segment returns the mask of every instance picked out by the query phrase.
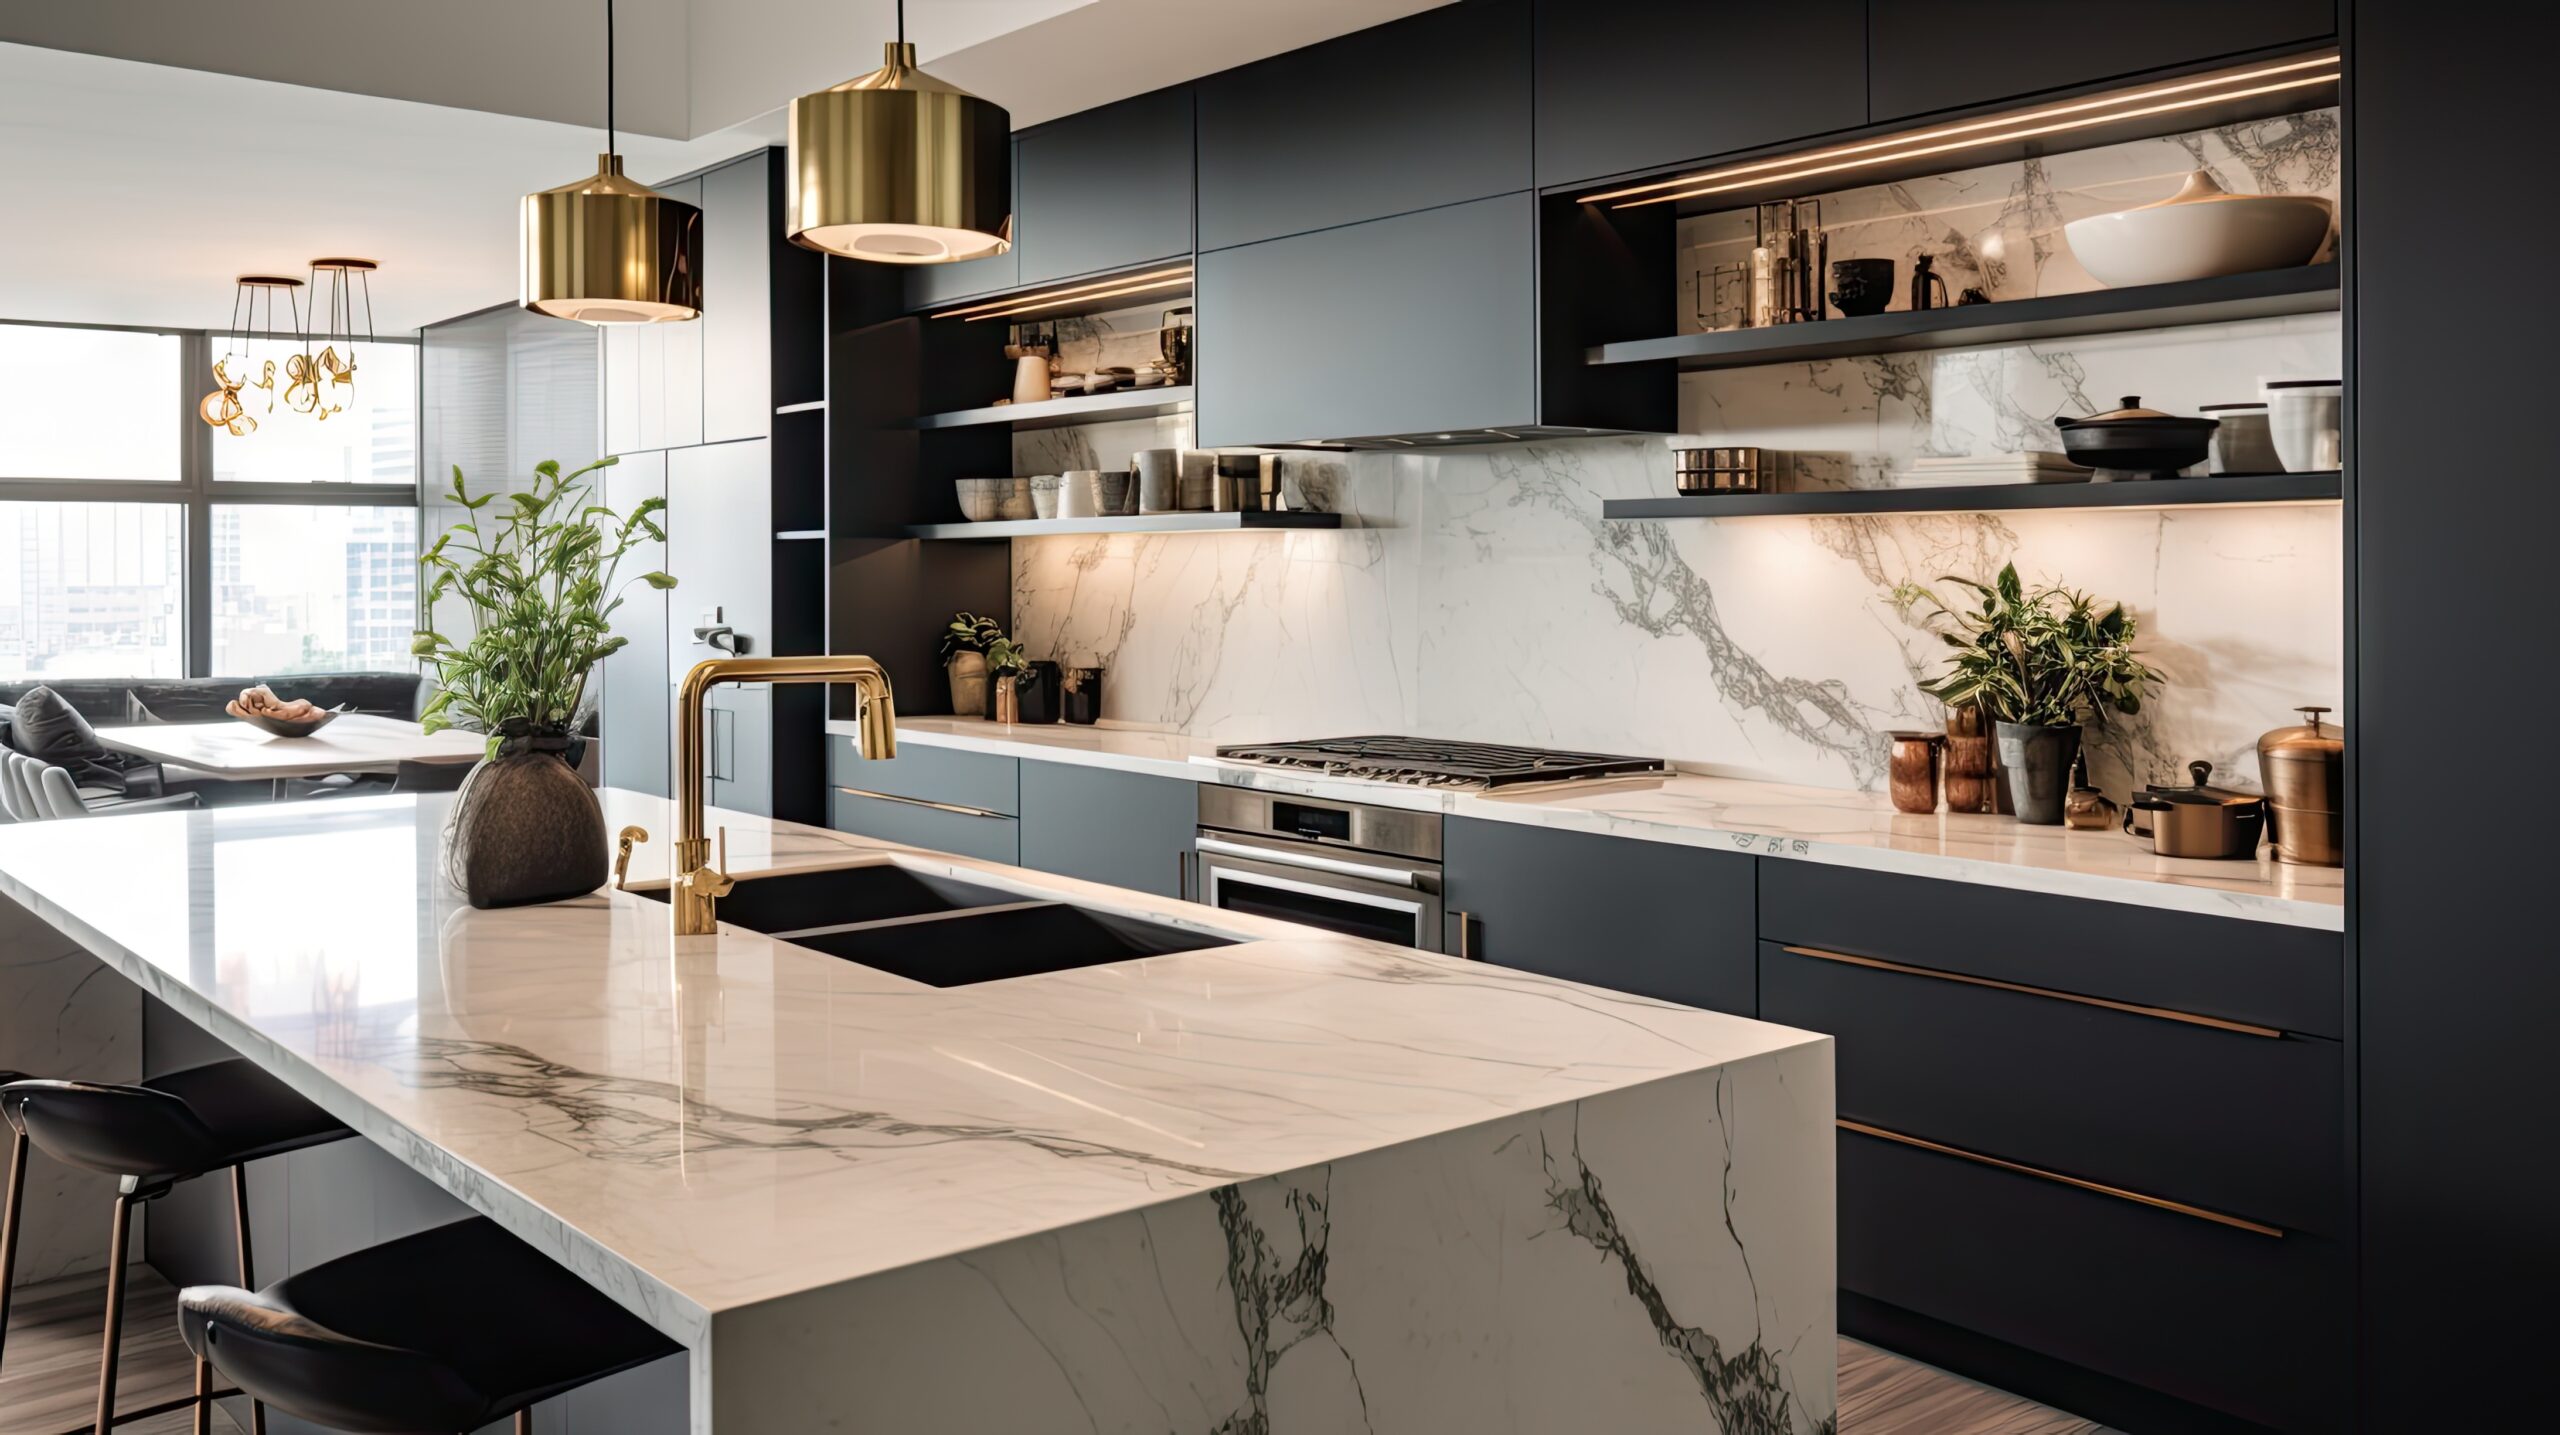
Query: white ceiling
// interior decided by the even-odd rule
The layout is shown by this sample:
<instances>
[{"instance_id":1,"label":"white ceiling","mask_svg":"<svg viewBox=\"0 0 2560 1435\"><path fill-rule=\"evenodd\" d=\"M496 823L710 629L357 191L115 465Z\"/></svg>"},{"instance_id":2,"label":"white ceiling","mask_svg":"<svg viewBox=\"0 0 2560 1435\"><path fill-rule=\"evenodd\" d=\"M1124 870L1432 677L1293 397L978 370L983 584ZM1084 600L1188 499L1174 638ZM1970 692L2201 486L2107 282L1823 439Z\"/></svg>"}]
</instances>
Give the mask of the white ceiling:
<instances>
[{"instance_id":1,"label":"white ceiling","mask_svg":"<svg viewBox=\"0 0 2560 1435\"><path fill-rule=\"evenodd\" d=\"M376 257L376 326L387 334L510 299L516 287L516 198L590 172L602 139L602 0L343 0L334 8L289 0L228 0L213 9L180 0L121 0L111 3L0 6L0 318L218 328L228 321L233 275L247 271L297 272L316 254ZM932 72L1007 106L1018 128L1435 6L1436 0L916 0L907 27ZM617 0L618 110L628 171L643 180L679 174L782 139L788 99L874 68L894 25L892 0Z\"/></svg>"}]
</instances>

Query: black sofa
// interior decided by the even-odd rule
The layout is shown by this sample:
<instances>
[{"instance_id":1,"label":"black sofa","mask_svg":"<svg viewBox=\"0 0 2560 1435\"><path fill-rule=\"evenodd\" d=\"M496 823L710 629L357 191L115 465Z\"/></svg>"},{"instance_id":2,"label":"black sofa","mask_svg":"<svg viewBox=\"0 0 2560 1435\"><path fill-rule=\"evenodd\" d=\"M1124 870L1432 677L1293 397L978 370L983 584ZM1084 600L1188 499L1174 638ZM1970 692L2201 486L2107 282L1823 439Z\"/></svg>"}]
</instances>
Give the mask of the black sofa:
<instances>
[{"instance_id":1,"label":"black sofa","mask_svg":"<svg viewBox=\"0 0 2560 1435\"><path fill-rule=\"evenodd\" d=\"M324 709L344 704L352 711L413 720L433 689L429 680L412 673L352 672L297 674L263 677L218 677L175 679L37 679L0 683L0 703L12 708L24 693L37 686L50 687L94 726L121 725L150 721L189 722L223 719L225 706L244 688L264 682L283 699L306 698Z\"/></svg>"}]
</instances>

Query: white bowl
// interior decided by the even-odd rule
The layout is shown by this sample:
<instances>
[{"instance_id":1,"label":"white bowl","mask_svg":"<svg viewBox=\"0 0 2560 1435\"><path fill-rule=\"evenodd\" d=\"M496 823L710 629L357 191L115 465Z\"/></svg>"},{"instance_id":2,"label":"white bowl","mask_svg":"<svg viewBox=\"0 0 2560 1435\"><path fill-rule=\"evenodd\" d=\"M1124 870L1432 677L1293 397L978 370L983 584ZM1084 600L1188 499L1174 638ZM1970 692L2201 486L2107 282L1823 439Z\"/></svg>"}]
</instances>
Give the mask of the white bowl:
<instances>
[{"instance_id":1,"label":"white bowl","mask_svg":"<svg viewBox=\"0 0 2560 1435\"><path fill-rule=\"evenodd\" d=\"M2317 254L2330 229L2332 214L2328 201L2312 197L2230 195L2201 170L2194 172L2176 196L2156 204L2072 221L2063 230L2074 256L2091 275L2108 288L2167 283L2305 264Z\"/></svg>"},{"instance_id":2,"label":"white bowl","mask_svg":"<svg viewBox=\"0 0 2560 1435\"><path fill-rule=\"evenodd\" d=\"M971 521L986 521L1000 517L1002 504L1011 494L1015 483L1011 478L962 478L955 481L959 505L965 518Z\"/></svg>"}]
</instances>

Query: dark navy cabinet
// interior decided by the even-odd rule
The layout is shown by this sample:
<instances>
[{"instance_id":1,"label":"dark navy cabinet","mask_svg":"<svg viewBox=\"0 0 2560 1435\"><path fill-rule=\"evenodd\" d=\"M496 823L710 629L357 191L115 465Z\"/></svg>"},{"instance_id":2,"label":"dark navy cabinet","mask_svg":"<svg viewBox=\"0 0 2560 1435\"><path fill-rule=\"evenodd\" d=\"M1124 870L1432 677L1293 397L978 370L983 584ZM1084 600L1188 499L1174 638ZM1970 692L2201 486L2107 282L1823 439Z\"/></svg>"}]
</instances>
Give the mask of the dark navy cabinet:
<instances>
[{"instance_id":1,"label":"dark navy cabinet","mask_svg":"<svg viewBox=\"0 0 2560 1435\"><path fill-rule=\"evenodd\" d=\"M1542 188L1761 146L1792 142L1867 122L1867 0L1798 0L1782 5L1700 3L1696 0L1627 0L1599 5L1537 0L1535 22L1536 174ZM2005 36L1980 34L1952 16L1947 5L1908 5L1995 55Z\"/></svg>"},{"instance_id":2,"label":"dark navy cabinet","mask_svg":"<svg viewBox=\"0 0 2560 1435\"><path fill-rule=\"evenodd\" d=\"M1451 817L1444 826L1446 952L1631 993L1744 1015L1755 1010L1753 858L1672 844L1560 831L1522 824Z\"/></svg>"},{"instance_id":3,"label":"dark navy cabinet","mask_svg":"<svg viewBox=\"0 0 2560 1435\"><path fill-rule=\"evenodd\" d=\"M1193 90L1185 85L1144 94L1022 131L1015 140L1017 283L1028 285L1189 254L1194 248L1195 160Z\"/></svg>"},{"instance_id":4,"label":"dark navy cabinet","mask_svg":"<svg viewBox=\"0 0 2560 1435\"><path fill-rule=\"evenodd\" d=\"M1182 897L1197 820L1197 785L1189 781L1074 764L1025 760L1020 769L1020 864L1028 868L1168 897Z\"/></svg>"},{"instance_id":5,"label":"dark navy cabinet","mask_svg":"<svg viewBox=\"0 0 2560 1435\"><path fill-rule=\"evenodd\" d=\"M1533 422L1536 393L1534 221L1531 197L1524 192L1202 254L1198 267L1198 442L1205 448L1508 426Z\"/></svg>"},{"instance_id":6,"label":"dark navy cabinet","mask_svg":"<svg viewBox=\"0 0 2560 1435\"><path fill-rule=\"evenodd\" d=\"M1003 254L952 263L911 266L904 275L906 305L911 308L931 307L1012 288L1020 282L1021 268L1018 248L1010 248ZM1020 142L1014 144L1015 207L1019 210Z\"/></svg>"},{"instance_id":7,"label":"dark navy cabinet","mask_svg":"<svg viewBox=\"0 0 2560 1435\"><path fill-rule=\"evenodd\" d=\"M1217 249L1530 188L1530 48L1528 0L1466 0L1219 74L1198 84L1200 248Z\"/></svg>"},{"instance_id":8,"label":"dark navy cabinet","mask_svg":"<svg viewBox=\"0 0 2560 1435\"><path fill-rule=\"evenodd\" d=\"M1880 122L2211 60L2250 51L2310 43L2336 34L2335 0L2153 0L2134 8L2083 0L1960 0L1944 4L1913 4L1906 0L1868 0L1868 118Z\"/></svg>"}]
</instances>

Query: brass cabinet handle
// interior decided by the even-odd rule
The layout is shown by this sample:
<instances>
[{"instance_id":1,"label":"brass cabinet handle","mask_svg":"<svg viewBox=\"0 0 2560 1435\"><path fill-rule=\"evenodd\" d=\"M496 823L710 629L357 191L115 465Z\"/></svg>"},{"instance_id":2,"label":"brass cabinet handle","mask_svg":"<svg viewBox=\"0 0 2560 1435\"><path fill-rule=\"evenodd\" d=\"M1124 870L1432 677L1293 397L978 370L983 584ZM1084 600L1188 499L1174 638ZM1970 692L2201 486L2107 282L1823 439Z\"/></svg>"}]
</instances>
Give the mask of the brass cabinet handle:
<instances>
[{"instance_id":1,"label":"brass cabinet handle","mask_svg":"<svg viewBox=\"0 0 2560 1435\"><path fill-rule=\"evenodd\" d=\"M1007 815L980 809L860 789L839 786L836 790L844 794L897 804L922 808L958 815L985 818L1007 819Z\"/></svg>"},{"instance_id":2,"label":"brass cabinet handle","mask_svg":"<svg viewBox=\"0 0 2560 1435\"><path fill-rule=\"evenodd\" d=\"M1458 951L1456 955L1463 960L1474 960L1471 941L1472 927L1474 919L1472 913L1453 909L1449 915L1456 919L1458 930Z\"/></svg>"},{"instance_id":3,"label":"brass cabinet handle","mask_svg":"<svg viewBox=\"0 0 2560 1435\"><path fill-rule=\"evenodd\" d=\"M1802 946L1786 945L1781 950L1803 957L2080 1004L2130 1014L2269 1039L2282 1039L2285 1033L2280 1029L2157 1007L2141 1005L1965 974Z\"/></svg>"},{"instance_id":4,"label":"brass cabinet handle","mask_svg":"<svg viewBox=\"0 0 2560 1435\"><path fill-rule=\"evenodd\" d=\"M1839 1129L2015 1173L2273 1238L2282 1239L2286 1233L2280 1228L2201 1207L2099 1183L1844 1118L1835 1118Z\"/></svg>"}]
</instances>

